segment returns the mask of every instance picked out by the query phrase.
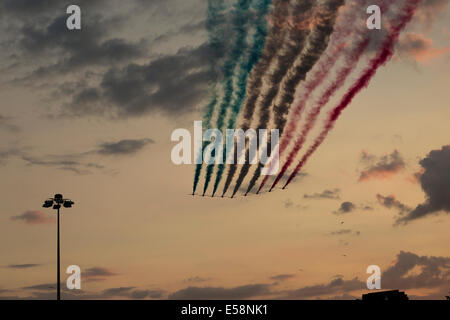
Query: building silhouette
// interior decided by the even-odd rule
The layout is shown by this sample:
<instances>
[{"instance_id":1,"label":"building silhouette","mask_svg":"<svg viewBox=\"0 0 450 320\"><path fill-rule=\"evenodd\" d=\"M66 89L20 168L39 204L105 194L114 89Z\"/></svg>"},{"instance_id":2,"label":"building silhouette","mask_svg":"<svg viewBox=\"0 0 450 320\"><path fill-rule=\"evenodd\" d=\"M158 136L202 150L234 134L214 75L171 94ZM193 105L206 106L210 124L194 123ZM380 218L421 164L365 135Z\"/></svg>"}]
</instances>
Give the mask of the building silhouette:
<instances>
[{"instance_id":1,"label":"building silhouette","mask_svg":"<svg viewBox=\"0 0 450 320\"><path fill-rule=\"evenodd\" d=\"M391 291L386 291L376 292L365 294L362 295L362 300L365 301L405 301L409 300L409 299L406 293L398 290L389 290Z\"/></svg>"}]
</instances>

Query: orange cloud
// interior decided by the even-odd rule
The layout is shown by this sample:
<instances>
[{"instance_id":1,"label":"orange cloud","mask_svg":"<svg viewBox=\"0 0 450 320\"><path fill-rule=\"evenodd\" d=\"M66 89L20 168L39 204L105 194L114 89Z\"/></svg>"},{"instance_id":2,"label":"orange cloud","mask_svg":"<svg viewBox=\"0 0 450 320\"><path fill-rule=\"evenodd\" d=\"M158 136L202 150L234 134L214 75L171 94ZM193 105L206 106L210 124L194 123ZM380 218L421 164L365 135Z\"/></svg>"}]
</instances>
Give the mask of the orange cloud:
<instances>
[{"instance_id":1,"label":"orange cloud","mask_svg":"<svg viewBox=\"0 0 450 320\"><path fill-rule=\"evenodd\" d=\"M448 54L450 54L450 47L435 48L432 39L427 38L421 34L411 33L406 33L400 40L398 44L398 50L401 55L409 57L418 62L427 62L438 57Z\"/></svg>"},{"instance_id":2,"label":"orange cloud","mask_svg":"<svg viewBox=\"0 0 450 320\"><path fill-rule=\"evenodd\" d=\"M377 162L371 163L375 161L376 157L372 155L368 156L369 154L363 151L362 155L362 159L367 161L370 164L360 173L359 182L366 181L373 179L386 179L390 178L405 168L405 163L403 159L396 149L392 154L386 155L379 158Z\"/></svg>"},{"instance_id":3,"label":"orange cloud","mask_svg":"<svg viewBox=\"0 0 450 320\"><path fill-rule=\"evenodd\" d=\"M12 215L11 220L22 220L27 224L33 225L54 223L55 219L51 216L40 211L27 211L22 214L17 216L13 216Z\"/></svg>"}]
</instances>

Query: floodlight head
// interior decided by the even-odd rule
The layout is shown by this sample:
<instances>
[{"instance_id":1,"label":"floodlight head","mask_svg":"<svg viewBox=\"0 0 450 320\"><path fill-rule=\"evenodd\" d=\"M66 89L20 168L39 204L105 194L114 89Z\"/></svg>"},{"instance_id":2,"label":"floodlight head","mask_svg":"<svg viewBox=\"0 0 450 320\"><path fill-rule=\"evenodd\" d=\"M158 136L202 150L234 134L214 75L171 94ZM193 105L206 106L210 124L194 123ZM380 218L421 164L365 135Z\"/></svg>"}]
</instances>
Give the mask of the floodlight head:
<instances>
[{"instance_id":1,"label":"floodlight head","mask_svg":"<svg viewBox=\"0 0 450 320\"><path fill-rule=\"evenodd\" d=\"M53 206L53 200L51 199L47 200L46 200L43 205L44 208L49 208Z\"/></svg>"},{"instance_id":2,"label":"floodlight head","mask_svg":"<svg viewBox=\"0 0 450 320\"><path fill-rule=\"evenodd\" d=\"M55 204L54 206L53 204L53 209L60 209L61 207L61 205L59 204Z\"/></svg>"},{"instance_id":3,"label":"floodlight head","mask_svg":"<svg viewBox=\"0 0 450 320\"><path fill-rule=\"evenodd\" d=\"M55 202L59 204L63 203L63 195L61 194L55 194L54 197Z\"/></svg>"},{"instance_id":4,"label":"floodlight head","mask_svg":"<svg viewBox=\"0 0 450 320\"><path fill-rule=\"evenodd\" d=\"M73 201L69 200L65 200L63 204L64 207L67 208L71 208L74 203Z\"/></svg>"}]
</instances>

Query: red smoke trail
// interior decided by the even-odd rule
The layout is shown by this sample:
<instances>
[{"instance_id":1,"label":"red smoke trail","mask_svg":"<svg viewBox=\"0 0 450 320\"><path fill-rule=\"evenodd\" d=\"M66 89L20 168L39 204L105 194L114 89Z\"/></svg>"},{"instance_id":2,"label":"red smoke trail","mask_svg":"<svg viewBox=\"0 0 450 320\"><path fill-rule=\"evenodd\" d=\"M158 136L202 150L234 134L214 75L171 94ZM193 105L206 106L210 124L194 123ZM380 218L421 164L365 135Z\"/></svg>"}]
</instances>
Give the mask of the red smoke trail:
<instances>
[{"instance_id":1,"label":"red smoke trail","mask_svg":"<svg viewBox=\"0 0 450 320\"><path fill-rule=\"evenodd\" d=\"M328 119L324 128L312 146L308 150L297 165L287 181L283 187L283 189L291 182L302 168L309 158L321 144L324 140L329 132L332 128L344 109L350 104L353 99L363 88L367 87L370 81L380 66L385 64L393 55L394 45L400 33L413 16L419 4L422 0L408 0L405 5L404 12L398 19L400 23L392 29L391 33L383 44L379 53L369 63L368 67L352 86L344 96L340 103L335 107L329 115Z\"/></svg>"},{"instance_id":2,"label":"red smoke trail","mask_svg":"<svg viewBox=\"0 0 450 320\"><path fill-rule=\"evenodd\" d=\"M300 135L295 142L294 148L290 152L286 161L270 189L271 190L276 186L294 160L296 156L302 147L306 139L308 134L315 124L316 120L324 106L328 103L332 95L341 88L345 81L352 71L356 67L357 63L367 47L369 43L369 39L365 39L356 47L345 67L340 70L335 80L330 85L319 100L314 108L309 112L306 124L303 128Z\"/></svg>"}]
</instances>

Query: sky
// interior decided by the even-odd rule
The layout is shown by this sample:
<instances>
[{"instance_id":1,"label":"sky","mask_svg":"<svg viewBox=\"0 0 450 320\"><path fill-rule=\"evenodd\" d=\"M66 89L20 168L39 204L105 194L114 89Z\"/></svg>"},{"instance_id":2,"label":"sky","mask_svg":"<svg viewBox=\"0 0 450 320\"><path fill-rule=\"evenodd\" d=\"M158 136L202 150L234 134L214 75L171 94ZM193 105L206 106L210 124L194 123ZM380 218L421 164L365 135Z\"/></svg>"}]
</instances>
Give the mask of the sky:
<instances>
[{"instance_id":1,"label":"sky","mask_svg":"<svg viewBox=\"0 0 450 320\"><path fill-rule=\"evenodd\" d=\"M42 208L43 201L59 192L76 202L73 208L61 210L62 280L62 299L354 299L366 292L367 266L380 266L382 289L401 289L414 299L444 299L450 290L450 147L449 137L450 11L449 0L424 0L396 42L394 56L378 70L368 86L355 97L322 144L285 191L279 186L270 193L265 189L257 196L254 189L246 198L240 191L235 197L210 197L211 186L204 198L200 196L205 180L203 168L196 197L191 196L195 165L176 165L171 161L172 132L179 127L193 132L194 121L203 119L214 78L208 60L218 69L221 57L213 56L208 46L207 0L152 0L39 1L3 0L0 5L0 299L55 299L56 221L54 210ZM344 86L331 98L328 108L336 105L363 66L377 52L370 46ZM81 290L65 289L66 267L77 264L81 269ZM81 7L82 30L68 30L66 7L74 3ZM233 1L226 0L225 20L231 23ZM231 46L232 27L224 30L225 45ZM373 46L383 36L383 29L370 35ZM360 5L361 24L365 24L365 6ZM355 1L347 0L338 17ZM303 91L301 84L295 88L297 98ZM312 130L313 136L319 133L320 126ZM265 81L263 89L271 88Z\"/></svg>"}]
</instances>

